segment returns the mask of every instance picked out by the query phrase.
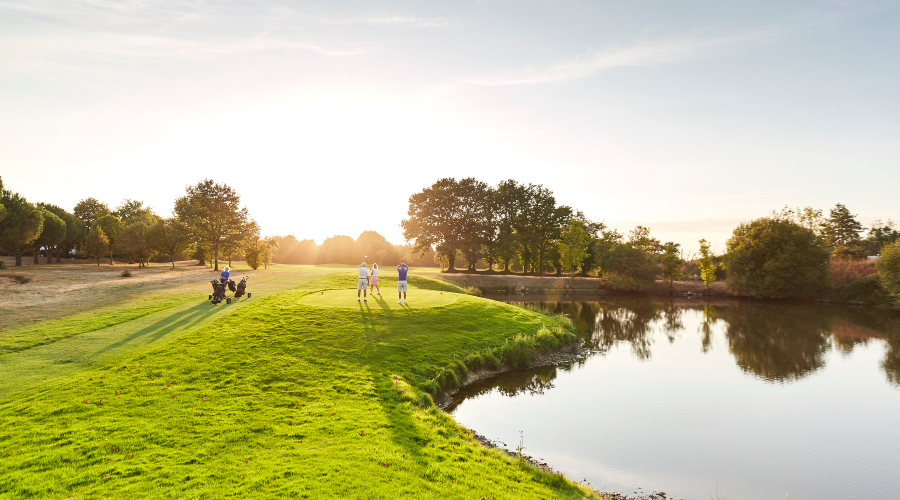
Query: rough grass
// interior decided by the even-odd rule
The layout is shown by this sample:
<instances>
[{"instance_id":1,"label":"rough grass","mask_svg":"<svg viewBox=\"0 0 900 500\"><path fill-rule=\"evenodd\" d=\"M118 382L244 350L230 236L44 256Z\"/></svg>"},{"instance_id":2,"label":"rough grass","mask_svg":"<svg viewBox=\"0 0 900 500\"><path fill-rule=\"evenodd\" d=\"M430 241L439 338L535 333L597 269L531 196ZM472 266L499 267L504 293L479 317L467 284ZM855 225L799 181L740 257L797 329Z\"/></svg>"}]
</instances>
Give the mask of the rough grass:
<instances>
[{"instance_id":1,"label":"rough grass","mask_svg":"<svg viewBox=\"0 0 900 500\"><path fill-rule=\"evenodd\" d=\"M85 367L59 380L45 382L6 397L0 407L0 495L4 498L272 498L586 498L593 494L557 475L547 474L480 445L450 418L432 406L425 389L446 366L466 367L466 359L487 354L502 362L509 362L530 351L565 341L567 329L552 318L516 307L461 294L452 304L430 310L358 311L301 305L300 297L324 288L349 288L356 283L350 270L325 276L306 274L293 289L275 292L232 309L220 308L216 321L173 325L160 333L171 341L149 349L128 351ZM91 334L83 334L39 349L60 349ZM413 286L448 286L420 277ZM71 317L67 329L92 319ZM32 349L5 355L8 360L31 353ZM112 327L127 332L132 319ZM0 377L14 379L19 373L2 370ZM296 274L309 273L309 269L296 268Z\"/></svg>"}]
</instances>

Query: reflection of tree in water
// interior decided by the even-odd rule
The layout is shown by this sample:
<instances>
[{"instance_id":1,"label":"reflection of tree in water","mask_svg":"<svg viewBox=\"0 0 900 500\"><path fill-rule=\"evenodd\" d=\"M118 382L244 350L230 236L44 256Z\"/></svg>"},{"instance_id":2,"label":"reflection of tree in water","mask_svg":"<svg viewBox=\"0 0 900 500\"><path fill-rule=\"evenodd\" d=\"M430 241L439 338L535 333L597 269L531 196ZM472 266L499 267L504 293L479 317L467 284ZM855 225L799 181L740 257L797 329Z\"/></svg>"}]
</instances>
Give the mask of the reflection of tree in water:
<instances>
[{"instance_id":1,"label":"reflection of tree in water","mask_svg":"<svg viewBox=\"0 0 900 500\"><path fill-rule=\"evenodd\" d=\"M829 322L818 306L799 304L780 304L749 302L741 302L719 309L716 314L726 322L726 335L730 351L741 369L769 381L795 381L824 365L824 355L828 347Z\"/></svg>"},{"instance_id":2,"label":"reflection of tree in water","mask_svg":"<svg viewBox=\"0 0 900 500\"><path fill-rule=\"evenodd\" d=\"M660 301L649 296L617 296L594 302L577 301L532 303L550 312L568 315L584 338L587 348L604 353L622 342L629 343L631 349L639 359L645 360L651 357L652 336L656 327L672 342L684 327L682 320L685 309L703 310L703 319L699 327L702 352L708 353L712 345L713 327L718 321L723 321L730 352L741 370L771 381L794 381L816 371L824 365L826 352L831 345L847 354L856 346L877 339L887 341L885 357L881 365L889 382L900 386L900 315L892 311L835 305L741 301L726 301L711 303ZM551 387L555 372L544 371L540 375L536 372L501 391L542 391ZM585 362L581 360L569 366Z\"/></svg>"},{"instance_id":3,"label":"reflection of tree in water","mask_svg":"<svg viewBox=\"0 0 900 500\"><path fill-rule=\"evenodd\" d=\"M506 373L499 376L475 382L467 386L454 396L451 404L445 409L452 412L458 404L465 400L486 394L496 390L504 396L511 397L523 394L536 395L541 395L554 387L553 382L557 375L559 370L568 371L572 366L545 366L536 368L515 371Z\"/></svg>"}]
</instances>

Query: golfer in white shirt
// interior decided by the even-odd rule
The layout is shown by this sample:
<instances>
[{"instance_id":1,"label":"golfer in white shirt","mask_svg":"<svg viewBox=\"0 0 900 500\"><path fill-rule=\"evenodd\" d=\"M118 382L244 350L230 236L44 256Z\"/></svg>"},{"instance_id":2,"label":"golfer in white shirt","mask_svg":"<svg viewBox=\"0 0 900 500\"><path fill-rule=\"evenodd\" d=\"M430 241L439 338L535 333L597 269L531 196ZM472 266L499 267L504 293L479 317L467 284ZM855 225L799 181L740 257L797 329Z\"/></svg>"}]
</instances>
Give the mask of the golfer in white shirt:
<instances>
[{"instance_id":1,"label":"golfer in white shirt","mask_svg":"<svg viewBox=\"0 0 900 500\"><path fill-rule=\"evenodd\" d=\"M366 266L366 262L362 262L358 268L358 301L359 303L361 294L363 301L367 302L366 295L368 287L368 278L369 272Z\"/></svg>"}]
</instances>

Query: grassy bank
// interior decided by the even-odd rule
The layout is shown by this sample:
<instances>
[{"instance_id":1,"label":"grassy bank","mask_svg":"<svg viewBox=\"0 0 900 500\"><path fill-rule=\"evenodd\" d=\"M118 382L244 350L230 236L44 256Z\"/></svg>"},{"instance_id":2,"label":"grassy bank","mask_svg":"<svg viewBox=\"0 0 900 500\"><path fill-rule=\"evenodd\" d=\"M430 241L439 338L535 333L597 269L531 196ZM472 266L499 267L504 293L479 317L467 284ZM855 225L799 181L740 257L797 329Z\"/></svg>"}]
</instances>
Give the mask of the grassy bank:
<instances>
[{"instance_id":1,"label":"grassy bank","mask_svg":"<svg viewBox=\"0 0 900 500\"><path fill-rule=\"evenodd\" d=\"M46 365L26 367L41 382L6 396L0 409L0 492L7 498L177 497L182 498L263 497L340 498L584 498L592 494L556 475L547 474L480 446L450 418L432 406L427 392L452 386L453 375L480 364L519 363L538 350L565 342L570 334L558 320L530 311L462 294L449 285L420 277L413 280L409 306L396 304L391 278L381 278L385 294L357 304L351 271L311 267L281 268L293 286L243 303L215 307L216 314L198 322L164 321L155 334L160 341L88 360L63 377L41 379L54 371L53 355L45 355ZM61 353L87 336L115 329L117 342L145 328L137 317L98 329L83 327L92 317L75 315L47 322L48 329L76 331L79 326L91 332L72 336L52 335L58 341L0 355L0 384L15 385L15 359L44 349ZM185 306L211 308L201 297Z\"/></svg>"}]
</instances>

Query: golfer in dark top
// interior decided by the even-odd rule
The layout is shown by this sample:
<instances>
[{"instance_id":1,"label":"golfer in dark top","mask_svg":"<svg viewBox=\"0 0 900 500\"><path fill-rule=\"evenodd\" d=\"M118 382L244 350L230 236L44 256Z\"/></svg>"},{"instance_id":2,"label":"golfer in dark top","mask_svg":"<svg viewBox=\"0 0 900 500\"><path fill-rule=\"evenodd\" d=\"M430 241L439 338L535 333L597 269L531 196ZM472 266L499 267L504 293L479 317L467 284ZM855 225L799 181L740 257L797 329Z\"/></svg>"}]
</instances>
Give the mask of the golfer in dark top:
<instances>
[{"instance_id":1,"label":"golfer in dark top","mask_svg":"<svg viewBox=\"0 0 900 500\"><path fill-rule=\"evenodd\" d=\"M398 300L398 304L402 303L406 304L406 296L408 288L407 279L408 267L405 263L401 263L397 268L398 272Z\"/></svg>"}]
</instances>

